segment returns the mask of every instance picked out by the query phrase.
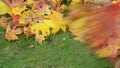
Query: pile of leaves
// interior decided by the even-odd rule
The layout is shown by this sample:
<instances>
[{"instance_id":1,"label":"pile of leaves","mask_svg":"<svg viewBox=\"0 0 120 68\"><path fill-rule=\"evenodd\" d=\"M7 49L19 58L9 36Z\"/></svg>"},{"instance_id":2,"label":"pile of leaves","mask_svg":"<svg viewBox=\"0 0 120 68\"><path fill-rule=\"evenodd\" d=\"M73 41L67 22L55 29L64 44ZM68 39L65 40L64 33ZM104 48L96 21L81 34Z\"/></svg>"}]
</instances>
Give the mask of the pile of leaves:
<instances>
[{"instance_id":1,"label":"pile of leaves","mask_svg":"<svg viewBox=\"0 0 120 68\"><path fill-rule=\"evenodd\" d=\"M0 10L1 8L0 14L1 16L0 21L0 25L6 28L6 36L5 34L6 39L10 41L13 40L17 40L19 39L17 35L24 33L25 34L27 38L33 36L35 36L35 40L39 43L42 43L45 39L45 38L51 34L56 34L61 28L64 32L66 29L66 24L64 20L63 19L63 14L60 13L64 10L64 7L66 6L62 5L62 1L60 0L57 1L55 0L50 1L46 0L47 1L41 0L25 0L27 1L21 0L2 0L4 1L0 1Z\"/></svg>"},{"instance_id":2,"label":"pile of leaves","mask_svg":"<svg viewBox=\"0 0 120 68\"><path fill-rule=\"evenodd\" d=\"M114 1L108 0L0 0L0 25L4 27L6 29L6 33L5 35L6 39L10 41L17 40L19 39L18 35L24 33L26 36L28 38L32 36L34 36L36 41L39 43L41 43L51 34L56 34L59 30L63 30L65 32L67 27L69 28L69 32L70 30L72 36L75 36L75 39L83 42L87 42L95 51L99 58L100 57L109 57L112 59L113 59L120 54L119 52L120 46L120 25L119 27L120 22L119 18L120 12L120 4L119 0L112 0ZM65 17L64 18L62 12L66 11L67 9L68 15Z\"/></svg>"}]
</instances>

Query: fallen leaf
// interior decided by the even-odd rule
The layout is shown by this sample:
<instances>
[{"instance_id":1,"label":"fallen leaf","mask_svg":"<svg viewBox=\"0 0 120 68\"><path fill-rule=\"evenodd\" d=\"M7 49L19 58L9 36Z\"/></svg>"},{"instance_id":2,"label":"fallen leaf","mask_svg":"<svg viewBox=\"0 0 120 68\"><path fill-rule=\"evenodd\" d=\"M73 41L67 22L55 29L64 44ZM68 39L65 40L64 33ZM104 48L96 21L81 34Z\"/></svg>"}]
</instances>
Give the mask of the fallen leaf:
<instances>
[{"instance_id":1,"label":"fallen leaf","mask_svg":"<svg viewBox=\"0 0 120 68\"><path fill-rule=\"evenodd\" d=\"M36 35L35 37L35 41L37 41L39 43L43 43L43 42L45 39L46 38L42 35Z\"/></svg>"},{"instance_id":2,"label":"fallen leaf","mask_svg":"<svg viewBox=\"0 0 120 68\"><path fill-rule=\"evenodd\" d=\"M0 26L2 26L6 28L8 24L7 19L7 18L3 16L4 17L0 18Z\"/></svg>"},{"instance_id":3,"label":"fallen leaf","mask_svg":"<svg viewBox=\"0 0 120 68\"><path fill-rule=\"evenodd\" d=\"M32 34L29 27L24 27L24 33L26 36L28 38L34 35Z\"/></svg>"},{"instance_id":4,"label":"fallen leaf","mask_svg":"<svg viewBox=\"0 0 120 68\"><path fill-rule=\"evenodd\" d=\"M1 15L5 14L9 12L9 8L8 7L4 2L0 1L0 15Z\"/></svg>"},{"instance_id":5,"label":"fallen leaf","mask_svg":"<svg viewBox=\"0 0 120 68\"><path fill-rule=\"evenodd\" d=\"M37 46L33 45L29 45L31 46L28 46L28 48L35 48Z\"/></svg>"},{"instance_id":6,"label":"fallen leaf","mask_svg":"<svg viewBox=\"0 0 120 68\"><path fill-rule=\"evenodd\" d=\"M19 39L17 35L22 33L22 30L20 29L11 29L9 25L8 27L7 25L6 32L5 36L8 41L18 40Z\"/></svg>"}]
</instances>

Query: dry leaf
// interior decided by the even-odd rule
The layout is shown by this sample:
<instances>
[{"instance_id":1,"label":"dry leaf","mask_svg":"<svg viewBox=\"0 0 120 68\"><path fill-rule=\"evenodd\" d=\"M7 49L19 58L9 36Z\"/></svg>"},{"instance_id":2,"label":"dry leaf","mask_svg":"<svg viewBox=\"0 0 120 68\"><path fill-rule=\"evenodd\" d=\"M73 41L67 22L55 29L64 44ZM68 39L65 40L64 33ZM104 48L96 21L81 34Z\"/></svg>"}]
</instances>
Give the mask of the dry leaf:
<instances>
[{"instance_id":1,"label":"dry leaf","mask_svg":"<svg viewBox=\"0 0 120 68\"><path fill-rule=\"evenodd\" d=\"M43 43L43 42L45 39L46 38L42 35L36 35L35 37L35 41L37 41L39 43Z\"/></svg>"},{"instance_id":2,"label":"dry leaf","mask_svg":"<svg viewBox=\"0 0 120 68\"><path fill-rule=\"evenodd\" d=\"M43 6L40 8L36 10L31 10L24 12L23 13L21 16L21 17L19 21L20 24L26 26L24 29L24 33L28 36L32 34L35 35L43 35L45 37L50 35L51 34L56 34L61 28L64 32L66 29L66 24L64 20L63 19L63 15L60 13L53 10L50 10L48 6L44 5L46 6ZM29 28L28 30L26 29Z\"/></svg>"},{"instance_id":3,"label":"dry leaf","mask_svg":"<svg viewBox=\"0 0 120 68\"><path fill-rule=\"evenodd\" d=\"M55 5L51 7L50 8L50 3L49 5L46 1L42 0L25 0L27 1L23 0L4 0L4 4L5 2L7 6L9 6L10 11L9 14L12 18L12 21L6 22L8 23L7 26L5 21L5 25L3 20L4 19L1 19L1 23L0 23L2 26L6 26L6 35L5 35L7 39L7 40L11 41L12 40L17 40L19 39L17 35L23 33L24 31L24 34L28 37L35 35L35 39L40 43L42 43L45 39L45 37L49 36L51 34L56 34L61 28L64 31L66 31L66 24L64 20L63 21L63 16L61 13L57 12L58 9L58 11L63 9L63 6L61 4L62 0L56 1L50 1ZM55 8L53 11L52 7L56 7ZM27 3L27 6L30 6L28 7L26 7L26 6Z\"/></svg>"},{"instance_id":4,"label":"dry leaf","mask_svg":"<svg viewBox=\"0 0 120 68\"><path fill-rule=\"evenodd\" d=\"M9 25L8 27L7 25L6 32L5 36L8 41L18 40L19 39L17 35L22 33L22 30L20 29L11 29Z\"/></svg>"},{"instance_id":5,"label":"dry leaf","mask_svg":"<svg viewBox=\"0 0 120 68\"><path fill-rule=\"evenodd\" d=\"M29 27L24 27L24 33L26 36L28 38L34 35L32 34Z\"/></svg>"},{"instance_id":6,"label":"dry leaf","mask_svg":"<svg viewBox=\"0 0 120 68\"><path fill-rule=\"evenodd\" d=\"M6 28L8 24L6 17L2 17L1 19L0 17L0 26L2 26Z\"/></svg>"},{"instance_id":7,"label":"dry leaf","mask_svg":"<svg viewBox=\"0 0 120 68\"><path fill-rule=\"evenodd\" d=\"M37 46L33 45L29 45L31 46L28 46L28 48L35 48Z\"/></svg>"}]
</instances>

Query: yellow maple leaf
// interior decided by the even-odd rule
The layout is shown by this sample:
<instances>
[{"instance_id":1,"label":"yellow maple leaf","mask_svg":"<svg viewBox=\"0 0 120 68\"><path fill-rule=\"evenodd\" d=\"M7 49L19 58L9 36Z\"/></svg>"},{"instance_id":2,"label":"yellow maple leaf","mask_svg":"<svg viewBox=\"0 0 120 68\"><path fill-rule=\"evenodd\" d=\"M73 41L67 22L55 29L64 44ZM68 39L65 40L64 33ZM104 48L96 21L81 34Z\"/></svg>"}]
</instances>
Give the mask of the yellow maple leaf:
<instances>
[{"instance_id":1,"label":"yellow maple leaf","mask_svg":"<svg viewBox=\"0 0 120 68\"><path fill-rule=\"evenodd\" d=\"M9 12L9 8L8 7L4 2L0 1L0 15L4 14Z\"/></svg>"},{"instance_id":2,"label":"yellow maple leaf","mask_svg":"<svg viewBox=\"0 0 120 68\"><path fill-rule=\"evenodd\" d=\"M33 0L26 0L26 4L33 4Z\"/></svg>"},{"instance_id":3,"label":"yellow maple leaf","mask_svg":"<svg viewBox=\"0 0 120 68\"><path fill-rule=\"evenodd\" d=\"M72 0L72 3L71 4L73 5L79 2L81 2L81 0Z\"/></svg>"},{"instance_id":4,"label":"yellow maple leaf","mask_svg":"<svg viewBox=\"0 0 120 68\"><path fill-rule=\"evenodd\" d=\"M21 13L25 10L27 9L25 5L24 7L16 7L12 8L12 9L9 13L10 15L14 14L15 15L20 15L21 17Z\"/></svg>"},{"instance_id":5,"label":"yellow maple leaf","mask_svg":"<svg viewBox=\"0 0 120 68\"><path fill-rule=\"evenodd\" d=\"M56 34L58 31L58 30L62 29L64 32L66 29L66 24L63 18L63 15L61 13L54 11L51 12L53 13L50 17L50 18L55 25L56 26L52 29L52 33Z\"/></svg>"},{"instance_id":6,"label":"yellow maple leaf","mask_svg":"<svg viewBox=\"0 0 120 68\"><path fill-rule=\"evenodd\" d=\"M50 33L50 27L46 26L45 24L40 21L38 22L40 23L33 24L31 27L31 32L36 35L39 35L40 33L41 32L43 36L48 36Z\"/></svg>"},{"instance_id":7,"label":"yellow maple leaf","mask_svg":"<svg viewBox=\"0 0 120 68\"><path fill-rule=\"evenodd\" d=\"M53 3L61 2L63 0L52 0Z\"/></svg>"}]
</instances>

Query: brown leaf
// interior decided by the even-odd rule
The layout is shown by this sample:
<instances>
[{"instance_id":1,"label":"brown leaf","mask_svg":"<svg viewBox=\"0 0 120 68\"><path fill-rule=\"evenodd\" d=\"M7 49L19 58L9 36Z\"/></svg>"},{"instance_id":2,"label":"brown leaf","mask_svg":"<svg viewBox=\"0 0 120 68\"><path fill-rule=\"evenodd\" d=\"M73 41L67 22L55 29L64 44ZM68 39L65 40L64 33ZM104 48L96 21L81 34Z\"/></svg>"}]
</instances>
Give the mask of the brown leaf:
<instances>
[{"instance_id":1,"label":"brown leaf","mask_svg":"<svg viewBox=\"0 0 120 68\"><path fill-rule=\"evenodd\" d=\"M11 41L12 40L18 40L19 39L17 35L17 34L21 34L22 32L22 30L18 28L19 29L11 29L10 26L7 26L6 32L5 36L7 40Z\"/></svg>"},{"instance_id":2,"label":"brown leaf","mask_svg":"<svg viewBox=\"0 0 120 68\"><path fill-rule=\"evenodd\" d=\"M2 17L0 20L0 25L4 27L8 27L6 26L8 25L6 17Z\"/></svg>"},{"instance_id":3,"label":"brown leaf","mask_svg":"<svg viewBox=\"0 0 120 68\"><path fill-rule=\"evenodd\" d=\"M25 34L27 38L33 36L33 35L29 29L31 28L28 27L24 27L24 34Z\"/></svg>"},{"instance_id":4,"label":"brown leaf","mask_svg":"<svg viewBox=\"0 0 120 68\"><path fill-rule=\"evenodd\" d=\"M62 0L56 0L56 3L53 3L53 2L49 0L45 0L45 1L50 7L52 9L59 12L63 12L64 10L65 5L62 5ZM70 1L71 0L69 0L69 1Z\"/></svg>"},{"instance_id":5,"label":"brown leaf","mask_svg":"<svg viewBox=\"0 0 120 68\"><path fill-rule=\"evenodd\" d=\"M32 9L38 9L44 7L42 6L47 6L47 4L44 0L40 1L42 0L37 0L35 1L34 2L34 3L32 7Z\"/></svg>"},{"instance_id":6,"label":"brown leaf","mask_svg":"<svg viewBox=\"0 0 120 68\"><path fill-rule=\"evenodd\" d=\"M23 0L3 0L3 2L5 2L9 7L11 9L15 7L23 7L25 5L25 1Z\"/></svg>"}]
</instances>

